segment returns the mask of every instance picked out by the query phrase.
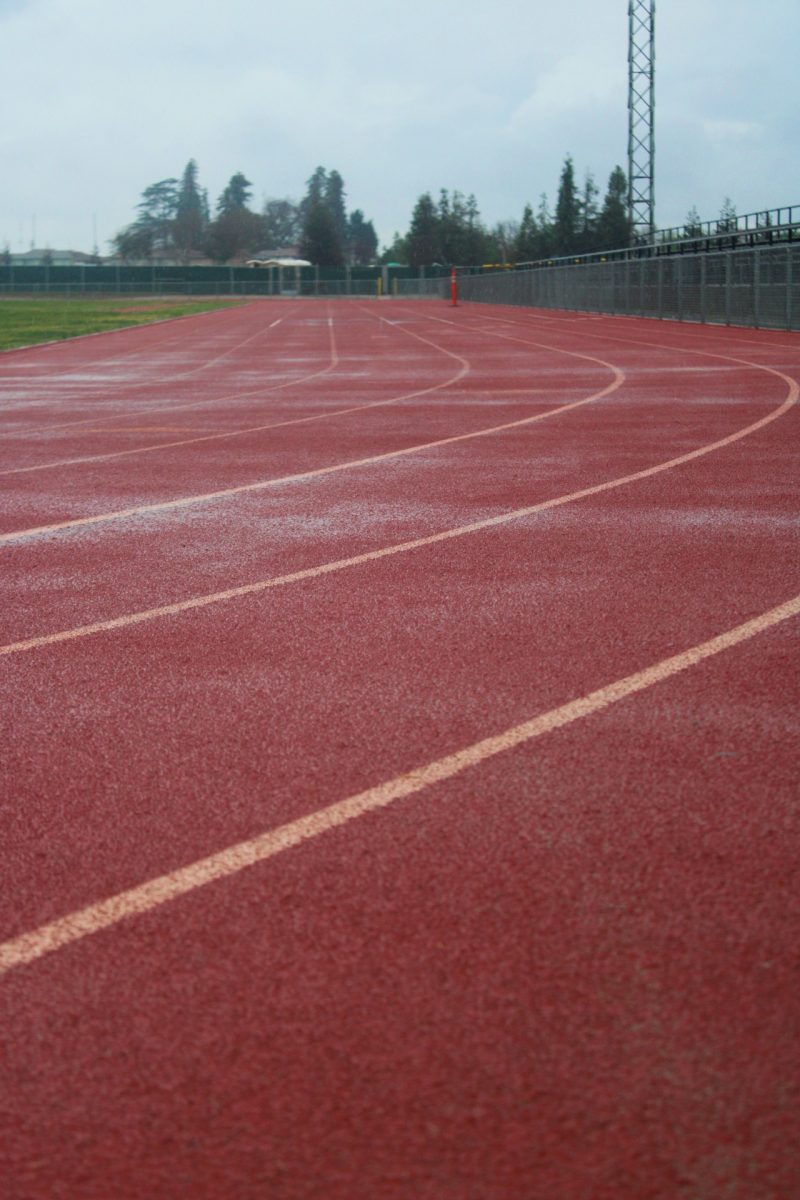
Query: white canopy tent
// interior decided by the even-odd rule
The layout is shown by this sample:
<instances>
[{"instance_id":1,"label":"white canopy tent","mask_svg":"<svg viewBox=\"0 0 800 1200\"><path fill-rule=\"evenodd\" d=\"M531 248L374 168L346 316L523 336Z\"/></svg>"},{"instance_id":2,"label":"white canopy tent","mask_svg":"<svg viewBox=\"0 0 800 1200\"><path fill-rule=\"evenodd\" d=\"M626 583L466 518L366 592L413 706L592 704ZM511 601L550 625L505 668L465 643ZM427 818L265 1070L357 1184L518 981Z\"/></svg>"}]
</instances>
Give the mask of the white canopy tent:
<instances>
[{"instance_id":1,"label":"white canopy tent","mask_svg":"<svg viewBox=\"0 0 800 1200\"><path fill-rule=\"evenodd\" d=\"M282 257L260 258L256 257L247 261L247 265L260 269L266 268L270 270L270 292L286 293L295 294L300 291L300 272L301 268L314 265L307 260L294 257ZM294 270L294 287L286 287L284 281L284 272ZM277 269L278 287L274 288L274 273Z\"/></svg>"}]
</instances>

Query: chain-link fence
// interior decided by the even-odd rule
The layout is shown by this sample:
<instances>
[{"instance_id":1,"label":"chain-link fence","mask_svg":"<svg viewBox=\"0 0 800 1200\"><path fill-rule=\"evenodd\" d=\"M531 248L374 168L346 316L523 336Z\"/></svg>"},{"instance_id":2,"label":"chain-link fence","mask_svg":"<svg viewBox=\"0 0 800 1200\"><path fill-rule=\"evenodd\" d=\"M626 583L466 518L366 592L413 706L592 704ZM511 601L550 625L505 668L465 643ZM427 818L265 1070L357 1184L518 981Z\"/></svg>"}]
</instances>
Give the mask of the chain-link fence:
<instances>
[{"instance_id":1,"label":"chain-link fence","mask_svg":"<svg viewBox=\"0 0 800 1200\"><path fill-rule=\"evenodd\" d=\"M459 278L459 296L464 299L492 303L782 329L800 330L800 243L778 247L749 248L725 252L643 258L624 261L534 268Z\"/></svg>"},{"instance_id":2,"label":"chain-link fence","mask_svg":"<svg viewBox=\"0 0 800 1200\"><path fill-rule=\"evenodd\" d=\"M416 271L404 266L332 268L320 267L270 266L259 268L232 266L94 264L76 265L22 265L0 263L0 294L108 295L259 296L371 296L399 294L400 285L408 283L414 292Z\"/></svg>"}]
</instances>

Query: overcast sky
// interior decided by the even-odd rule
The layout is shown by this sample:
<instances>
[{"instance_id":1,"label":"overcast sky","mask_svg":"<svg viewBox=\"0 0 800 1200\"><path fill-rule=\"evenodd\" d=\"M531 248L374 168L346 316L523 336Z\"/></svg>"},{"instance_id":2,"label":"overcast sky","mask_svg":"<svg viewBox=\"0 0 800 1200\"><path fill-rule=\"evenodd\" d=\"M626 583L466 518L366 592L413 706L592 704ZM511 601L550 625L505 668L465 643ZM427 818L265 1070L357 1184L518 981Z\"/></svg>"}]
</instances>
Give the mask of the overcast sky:
<instances>
[{"instance_id":1,"label":"overcast sky","mask_svg":"<svg viewBox=\"0 0 800 1200\"><path fill-rule=\"evenodd\" d=\"M519 215L544 190L554 202L563 158L571 152L579 181L589 169L603 191L615 163L627 168L627 0L181 0L0 0L0 247L29 248L34 213L38 246L91 250L95 218L101 253L114 233L133 219L142 188L157 180L178 175L193 156L213 205L231 174L241 169L253 183L255 204L270 196L299 197L317 164L342 172L349 204L373 219L382 241L405 229L418 194L443 187L474 193L487 223ZM800 0L658 0L656 18L656 219L659 227L682 223L693 204L705 220L716 216L726 195L741 213L800 202L800 107L797 100L797 64L800 57Z\"/></svg>"}]
</instances>

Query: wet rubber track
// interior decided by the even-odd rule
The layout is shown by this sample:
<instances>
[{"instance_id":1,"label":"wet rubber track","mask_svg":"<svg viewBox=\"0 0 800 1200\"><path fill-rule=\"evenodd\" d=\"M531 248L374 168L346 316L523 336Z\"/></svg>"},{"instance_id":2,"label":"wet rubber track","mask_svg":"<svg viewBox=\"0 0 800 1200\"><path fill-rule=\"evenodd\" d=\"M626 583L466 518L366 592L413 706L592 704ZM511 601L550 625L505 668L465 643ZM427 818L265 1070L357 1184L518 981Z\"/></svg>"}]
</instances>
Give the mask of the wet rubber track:
<instances>
[{"instance_id":1,"label":"wet rubber track","mask_svg":"<svg viewBox=\"0 0 800 1200\"><path fill-rule=\"evenodd\" d=\"M800 336L438 302L264 301L218 313L0 355L0 676L3 690L0 936L0 1192L10 1200L171 1198L319 1200L789 1200L800 1193L796 1143L800 1088L797 871L800 594L798 475Z\"/></svg>"}]
</instances>

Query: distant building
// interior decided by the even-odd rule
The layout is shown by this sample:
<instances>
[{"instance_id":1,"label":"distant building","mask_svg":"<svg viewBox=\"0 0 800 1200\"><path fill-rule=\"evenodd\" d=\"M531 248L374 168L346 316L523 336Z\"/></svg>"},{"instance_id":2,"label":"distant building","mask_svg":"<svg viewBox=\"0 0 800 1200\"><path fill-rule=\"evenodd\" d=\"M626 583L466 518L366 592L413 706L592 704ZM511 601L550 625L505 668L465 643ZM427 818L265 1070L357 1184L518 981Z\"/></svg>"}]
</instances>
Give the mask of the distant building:
<instances>
[{"instance_id":1,"label":"distant building","mask_svg":"<svg viewBox=\"0 0 800 1200\"><path fill-rule=\"evenodd\" d=\"M72 266L81 265L86 266L99 265L104 261L100 256L72 250L57 250L46 248L35 248L24 252L10 253L10 266Z\"/></svg>"}]
</instances>

